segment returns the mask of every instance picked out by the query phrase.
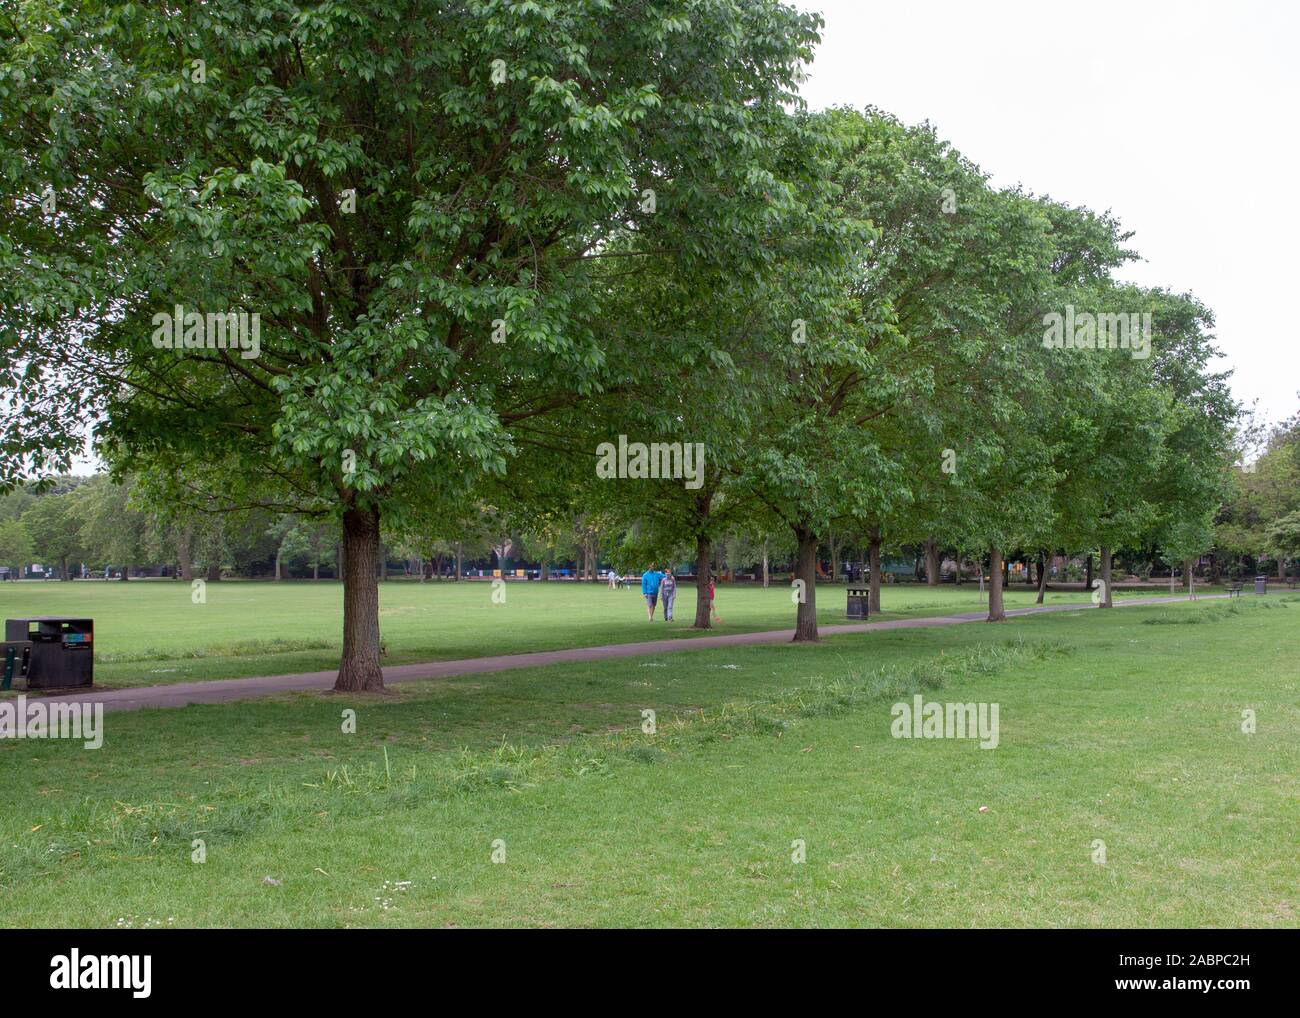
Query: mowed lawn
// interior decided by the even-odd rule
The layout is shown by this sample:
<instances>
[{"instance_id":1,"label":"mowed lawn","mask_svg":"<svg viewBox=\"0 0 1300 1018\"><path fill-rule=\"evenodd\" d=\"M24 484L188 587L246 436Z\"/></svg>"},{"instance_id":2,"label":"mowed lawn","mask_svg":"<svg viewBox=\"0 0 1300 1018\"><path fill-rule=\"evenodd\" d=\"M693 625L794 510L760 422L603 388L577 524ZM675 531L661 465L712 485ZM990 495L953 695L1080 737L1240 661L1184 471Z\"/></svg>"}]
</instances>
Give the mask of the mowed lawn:
<instances>
[{"instance_id":1,"label":"mowed lawn","mask_svg":"<svg viewBox=\"0 0 1300 1018\"><path fill-rule=\"evenodd\" d=\"M0 923L6 926L400 926L555 925L1300 926L1300 673L1296 656L1300 597L1285 595L1256 600L1065 612L1005 622L846 635L812 646L737 647L508 672L406 686L387 696L294 695L242 703L107 715L104 748L92 752L65 742L0 742ZM893 739L890 705L916 691L930 700L999 704L1000 746L981 750L974 741ZM658 712L655 734L641 732L645 709ZM356 709L356 734L340 731L346 709ZM1258 730L1243 733L1243 710L1253 710Z\"/></svg>"},{"instance_id":2,"label":"mowed lawn","mask_svg":"<svg viewBox=\"0 0 1300 1018\"><path fill-rule=\"evenodd\" d=\"M58 615L95 619L96 683L109 688L322 670L337 667L341 644L342 586L334 582L223 581L207 584L205 603L192 603L190 584L167 580L22 582L0 584L0 618ZM394 580L380 584L381 622L386 664L398 664L699 635L694 629L695 589L684 585L677 599L676 622L648 621L639 589L611 591L603 584L567 582L510 582L505 587L505 604L494 603L489 581L419 582ZM756 585L718 585L716 634L793 628L795 609L788 584L777 582L766 590ZM984 610L986 604L975 583L960 586L885 585L880 619ZM819 622L829 624L845 622L845 587L824 585L817 589ZM1007 595L1007 608L1031 606L1035 593L1017 584ZM1048 593L1047 603L1090 601L1084 592Z\"/></svg>"}]
</instances>

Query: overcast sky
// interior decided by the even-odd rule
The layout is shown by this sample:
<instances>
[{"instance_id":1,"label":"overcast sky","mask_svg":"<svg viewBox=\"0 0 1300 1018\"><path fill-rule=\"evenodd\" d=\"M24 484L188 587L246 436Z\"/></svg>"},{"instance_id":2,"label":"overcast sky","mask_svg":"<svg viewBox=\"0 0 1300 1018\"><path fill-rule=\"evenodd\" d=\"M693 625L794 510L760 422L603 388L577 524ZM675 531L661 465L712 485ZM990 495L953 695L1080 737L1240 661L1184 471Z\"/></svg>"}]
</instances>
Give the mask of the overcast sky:
<instances>
[{"instance_id":1,"label":"overcast sky","mask_svg":"<svg viewBox=\"0 0 1300 1018\"><path fill-rule=\"evenodd\" d=\"M1068 203L1113 211L1134 236L1129 243L1145 260L1125 267L1123 279L1195 294L1217 316L1216 336L1237 397L1276 422L1300 409L1300 333L1293 310L1300 241L1300 2L1206 2L1091 1L1084 3L948 0L792 0L798 7L823 13L822 43L802 91L810 107L874 105L912 123L928 119L948 141L992 176L995 187L1017 184Z\"/></svg>"}]
</instances>

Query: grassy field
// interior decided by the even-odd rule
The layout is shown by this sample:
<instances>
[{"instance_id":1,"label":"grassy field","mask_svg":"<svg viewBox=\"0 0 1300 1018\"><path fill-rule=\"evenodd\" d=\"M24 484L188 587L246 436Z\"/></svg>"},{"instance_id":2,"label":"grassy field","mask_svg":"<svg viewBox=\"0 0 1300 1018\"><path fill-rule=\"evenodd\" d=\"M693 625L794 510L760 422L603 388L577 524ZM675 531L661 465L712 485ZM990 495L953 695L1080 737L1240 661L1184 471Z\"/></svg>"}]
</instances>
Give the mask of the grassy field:
<instances>
[{"instance_id":1,"label":"grassy field","mask_svg":"<svg viewBox=\"0 0 1300 1018\"><path fill-rule=\"evenodd\" d=\"M1295 637L1300 598L1290 597L1053 614L1006 622L840 636L814 646L740 647L519 671L409 686L386 696L293 695L244 703L108 715L102 750L61 742L0 742L0 923L5 926L896 925L1300 926L1300 690ZM890 705L916 691L930 700L999 703L1000 746L985 751L969 740L892 739ZM357 734L341 732L342 711L357 709ZM640 731L645 708L658 711L656 734ZM1242 710L1256 712L1258 731L1242 733ZM195 839L205 842L206 862L192 862ZM807 861L791 860L799 840Z\"/></svg>"},{"instance_id":2,"label":"grassy field","mask_svg":"<svg viewBox=\"0 0 1300 1018\"><path fill-rule=\"evenodd\" d=\"M341 644L342 590L340 583L223 581L206 585L206 603L193 604L189 585L173 581L0 583L0 618L46 615L87 616L95 618L96 683L107 688L322 670L337 667ZM506 604L493 604L489 582L427 583L392 581L381 584L381 624L388 665L698 635L689 628L694 617L695 590L688 586L679 593L675 623L649 622L638 590L610 591L602 584L519 582L506 586ZM789 587L718 586L716 633L793 628L794 614ZM882 593L882 619L982 610L987 605L974 583L958 587L887 585ZM818 587L818 619L825 624L844 622L844 587ZM1031 606L1035 594L1018 585L1007 594L1007 608ZM1089 602L1086 593L1049 593L1046 603Z\"/></svg>"}]
</instances>

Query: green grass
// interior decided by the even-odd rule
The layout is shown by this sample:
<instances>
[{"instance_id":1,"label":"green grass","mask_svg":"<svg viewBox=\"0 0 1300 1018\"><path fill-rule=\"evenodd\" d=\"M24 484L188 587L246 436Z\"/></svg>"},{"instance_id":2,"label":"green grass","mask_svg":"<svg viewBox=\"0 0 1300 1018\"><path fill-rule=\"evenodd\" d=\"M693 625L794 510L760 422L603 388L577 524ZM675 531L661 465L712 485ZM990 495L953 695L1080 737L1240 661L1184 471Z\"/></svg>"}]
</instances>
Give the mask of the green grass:
<instances>
[{"instance_id":1,"label":"green grass","mask_svg":"<svg viewBox=\"0 0 1300 1018\"><path fill-rule=\"evenodd\" d=\"M89 616L95 618L96 683L109 688L323 670L338 667L343 609L339 583L223 581L206 585L206 604L193 604L189 584L164 581L108 581L0 583L0 618L46 615ZM492 603L490 583L427 583L392 581L381 584L381 623L387 665L699 635L689 628L694 617L695 589L686 585L678 596L675 624L647 621L640 591L609 591L604 585L567 582L508 584L505 605ZM716 605L722 620L712 632L729 633L792 628L794 611L788 586L719 585ZM973 583L957 587L887 585L882 592L882 619L979 611L987 605ZM818 587L818 615L822 625L846 622L844 587ZM1007 608L1031 606L1035 595L1018 584L1007 594ZM1049 593L1047 603L1088 602L1086 593Z\"/></svg>"},{"instance_id":2,"label":"green grass","mask_svg":"<svg viewBox=\"0 0 1300 1018\"><path fill-rule=\"evenodd\" d=\"M1291 833L1300 828L1300 681L1296 666L1296 604L1282 599L1059 613L1008 622L837 636L815 646L750 646L515 671L406 686L386 697L303 694L232 704L106 715L105 747L94 752L63 742L0 742L0 924L7 926L885 925L960 926L1298 926L1300 866ZM1002 742L993 751L959 740L894 740L889 705L916 690L933 700L998 702ZM1148 619L1215 614L1212 624L1148 625ZM642 709L658 711L658 733L641 733ZM342 734L340 715L356 708L358 733ZM192 839L207 841L207 862L190 862ZM1258 732L1241 733L1243 709L1256 711ZM806 842L806 863L790 861L795 839ZM1106 865L1093 863L1094 840L1106 842ZM496 840L505 842L505 863L490 861Z\"/></svg>"}]
</instances>

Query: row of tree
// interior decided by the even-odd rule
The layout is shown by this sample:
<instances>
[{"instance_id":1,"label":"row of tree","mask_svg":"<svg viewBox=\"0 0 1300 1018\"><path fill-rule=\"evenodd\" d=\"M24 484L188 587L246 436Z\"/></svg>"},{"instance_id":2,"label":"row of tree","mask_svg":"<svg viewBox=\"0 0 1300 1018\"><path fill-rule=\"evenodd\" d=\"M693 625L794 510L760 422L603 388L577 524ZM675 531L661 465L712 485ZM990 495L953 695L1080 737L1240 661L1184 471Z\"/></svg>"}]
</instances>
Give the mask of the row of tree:
<instances>
[{"instance_id":1,"label":"row of tree","mask_svg":"<svg viewBox=\"0 0 1300 1018\"><path fill-rule=\"evenodd\" d=\"M818 551L838 534L864 535L873 564L887 544L979 549L990 568L989 619L1002 619L1002 562L1010 555L1096 547L1108 606L1114 549L1150 543L1176 561L1205 552L1228 491L1237 409L1212 362L1211 314L1190 295L1119 283L1128 237L1112 217L1014 189L1000 190L926 125L910 127L875 109L806 112L796 93L821 20L770 0L569 0L305 4L286 1L165 11L98 0L52 0L20 9L0 35L0 248L0 299L8 340L1 467L10 481L66 472L92 423L100 455L137 479L137 500L174 521L253 510L332 524L343 548L344 622L338 689L381 688L377 579L384 541L420 548L479 527L486 507L543 548L576 539L583 568L594 565L600 535L619 534L621 562L664 560L685 542L705 582L719 541L734 533L788 541L801 591L795 639L814 640ZM700 450L653 471L601 469L603 445L620 439ZM257 348L215 342L203 312L260 314ZM155 320L177 308L186 328L183 349L158 349Z\"/></svg>"},{"instance_id":2,"label":"row of tree","mask_svg":"<svg viewBox=\"0 0 1300 1018\"><path fill-rule=\"evenodd\" d=\"M143 487L130 476L120 482L100 473L89 478L61 477L16 489L0 499L0 564L13 568L35 561L54 567L64 580L79 575L83 566L95 574L107 568L127 580L133 567L167 566L173 575L188 580L200 575L217 581L225 570L247 576L269 558L277 575L290 563L318 575L322 567L331 570L336 560L337 530L327 523L280 516L260 510L232 513L216 511L181 519L140 499Z\"/></svg>"},{"instance_id":3,"label":"row of tree","mask_svg":"<svg viewBox=\"0 0 1300 1018\"><path fill-rule=\"evenodd\" d=\"M0 564L17 577L33 561L63 579L90 576L164 575L187 581L200 576L211 582L227 577L339 579L340 535L335 523L254 509L230 513L217 508L183 520L172 519L166 508L139 502L140 486L130 477L119 482L102 473L89 478L61 477L20 487L0 497ZM610 570L622 575L639 573L656 556L685 573L694 567L695 547L681 538L671 547L646 545L642 519L624 525L583 515L562 522L513 520L494 507L482 506L464 528L427 533L384 534L380 581L397 574L420 581L519 568L544 581L558 575L596 583ZM1214 544L1204 560L1204 572L1213 583L1225 574L1237 579L1267 566L1285 577L1288 561L1298 557L1296 505L1300 485L1287 478L1298 462L1296 420L1273 429L1264 454L1247 469L1234 468L1232 495L1219 512ZM873 533L832 524L818 550L819 580L859 579L870 584L877 611L885 555L895 558L894 571L936 586L943 578L942 561L956 584L988 570L981 550L942 546L932 539L912 544L876 543ZM766 587L789 579L796 553L793 538L780 528L762 533L736 528L711 543L710 574L727 579L748 578ZM1008 582L1013 558L1020 564L1023 581L1045 589L1049 579L1092 584L1096 548L1037 555L1021 547L1005 560ZM1125 572L1143 580L1156 573L1173 575L1186 563L1162 558L1162 549L1150 543L1116 550Z\"/></svg>"}]
</instances>

